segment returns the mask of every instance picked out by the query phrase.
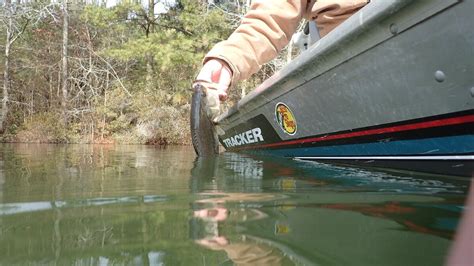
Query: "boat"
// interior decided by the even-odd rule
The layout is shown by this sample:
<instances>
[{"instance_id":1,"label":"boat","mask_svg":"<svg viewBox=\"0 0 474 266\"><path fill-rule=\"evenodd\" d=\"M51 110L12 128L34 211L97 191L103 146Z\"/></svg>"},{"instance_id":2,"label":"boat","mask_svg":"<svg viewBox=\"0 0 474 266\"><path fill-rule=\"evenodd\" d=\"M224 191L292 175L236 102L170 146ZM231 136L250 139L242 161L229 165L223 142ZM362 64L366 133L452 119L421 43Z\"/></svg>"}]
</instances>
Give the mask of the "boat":
<instances>
[{"instance_id":1,"label":"boat","mask_svg":"<svg viewBox=\"0 0 474 266\"><path fill-rule=\"evenodd\" d=\"M217 118L215 131L222 146L228 151L273 155L297 159L414 171L470 177L474 177L474 35L472 16L474 12L474 1L444 0L419 1L411 0L373 0L327 35L310 46L296 58Z\"/></svg>"}]
</instances>

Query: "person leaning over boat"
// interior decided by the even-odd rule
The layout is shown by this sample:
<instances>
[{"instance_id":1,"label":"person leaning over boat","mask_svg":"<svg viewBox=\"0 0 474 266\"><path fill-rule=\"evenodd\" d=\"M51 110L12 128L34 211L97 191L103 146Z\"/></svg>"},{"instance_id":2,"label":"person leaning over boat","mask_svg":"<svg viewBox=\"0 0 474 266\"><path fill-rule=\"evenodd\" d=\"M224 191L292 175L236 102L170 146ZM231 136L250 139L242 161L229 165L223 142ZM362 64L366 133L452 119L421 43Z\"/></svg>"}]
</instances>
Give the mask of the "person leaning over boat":
<instances>
[{"instance_id":1,"label":"person leaning over boat","mask_svg":"<svg viewBox=\"0 0 474 266\"><path fill-rule=\"evenodd\" d=\"M274 58L289 42L299 23L303 18L316 21L321 38L327 34L354 13L367 4L369 0L253 0L248 12L244 17L241 24L231 35L228 39L218 43L208 52L203 61L204 64L196 79L195 84L200 84L209 89L208 93L212 105L219 105L219 101L225 101L227 97L227 90L258 71L262 65ZM217 106L211 116L216 117L219 110Z\"/></svg>"}]
</instances>

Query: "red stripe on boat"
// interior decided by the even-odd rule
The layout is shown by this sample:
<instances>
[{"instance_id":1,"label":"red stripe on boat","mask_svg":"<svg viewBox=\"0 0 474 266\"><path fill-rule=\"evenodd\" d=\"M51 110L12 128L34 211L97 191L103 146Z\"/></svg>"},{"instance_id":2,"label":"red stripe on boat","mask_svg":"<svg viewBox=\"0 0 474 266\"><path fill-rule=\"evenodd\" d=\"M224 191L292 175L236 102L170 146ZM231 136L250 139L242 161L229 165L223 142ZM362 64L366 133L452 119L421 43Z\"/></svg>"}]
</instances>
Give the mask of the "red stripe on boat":
<instances>
[{"instance_id":1,"label":"red stripe on boat","mask_svg":"<svg viewBox=\"0 0 474 266\"><path fill-rule=\"evenodd\" d=\"M338 134L295 140L286 141L282 142L266 144L256 145L239 148L236 149L246 149L261 148L281 146L286 145L301 144L313 142L318 142L364 136L374 135L397 132L406 131L429 128L452 125L462 124L474 122L474 115L460 116L462 117L449 118L417 123L389 127L376 129L364 130L355 132Z\"/></svg>"}]
</instances>

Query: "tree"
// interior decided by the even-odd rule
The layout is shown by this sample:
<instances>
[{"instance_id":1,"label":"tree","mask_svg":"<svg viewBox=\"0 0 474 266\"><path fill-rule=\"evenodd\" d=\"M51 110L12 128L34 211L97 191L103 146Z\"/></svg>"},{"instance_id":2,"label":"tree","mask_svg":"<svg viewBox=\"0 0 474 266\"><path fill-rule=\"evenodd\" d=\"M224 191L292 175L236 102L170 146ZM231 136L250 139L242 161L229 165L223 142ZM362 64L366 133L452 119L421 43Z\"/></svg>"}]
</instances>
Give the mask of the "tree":
<instances>
[{"instance_id":1,"label":"tree","mask_svg":"<svg viewBox=\"0 0 474 266\"><path fill-rule=\"evenodd\" d=\"M5 123L8 113L9 93L11 89L10 70L10 66L11 48L17 39L22 35L26 28L30 20L27 18L21 21L16 19L22 16L21 12L18 12L18 8L17 4L13 5L10 0L5 0L5 5L3 11L4 23L6 27L6 35L4 55L5 57L4 61L3 86L2 109L0 115L0 132L4 132Z\"/></svg>"},{"instance_id":2,"label":"tree","mask_svg":"<svg viewBox=\"0 0 474 266\"><path fill-rule=\"evenodd\" d=\"M62 115L63 123L66 124L67 122L67 112L68 90L68 32L69 22L68 5L67 0L63 0L62 5L63 22L62 37L62 95Z\"/></svg>"}]
</instances>

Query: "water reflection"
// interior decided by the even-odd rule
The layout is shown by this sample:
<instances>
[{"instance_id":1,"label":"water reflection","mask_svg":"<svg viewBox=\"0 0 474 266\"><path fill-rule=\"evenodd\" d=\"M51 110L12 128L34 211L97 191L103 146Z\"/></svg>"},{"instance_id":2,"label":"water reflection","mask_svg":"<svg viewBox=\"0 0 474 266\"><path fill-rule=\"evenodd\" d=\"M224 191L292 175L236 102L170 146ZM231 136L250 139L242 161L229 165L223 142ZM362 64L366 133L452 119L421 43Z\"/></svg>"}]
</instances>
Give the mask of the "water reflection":
<instances>
[{"instance_id":1,"label":"water reflection","mask_svg":"<svg viewBox=\"0 0 474 266\"><path fill-rule=\"evenodd\" d=\"M251 258L260 265L270 261L274 264L285 260L298 263L386 265L423 264L442 264L457 225L467 187L467 181L419 176L396 175L387 173L276 159L256 158L235 154L227 154L216 160L196 160L192 175L192 190L203 198L194 202L193 207L195 223L202 227L195 226L197 243L212 250L224 250L232 262L242 265ZM261 245L253 249L256 253L246 253L239 250L249 250L252 245ZM420 253L417 248L422 246L426 253Z\"/></svg>"},{"instance_id":2,"label":"water reflection","mask_svg":"<svg viewBox=\"0 0 474 266\"><path fill-rule=\"evenodd\" d=\"M257 208L233 208L232 211L225 207L225 203L237 202L241 203L250 202L261 202L275 199L274 195L231 193L207 193L211 198L195 201L198 209L193 212L195 220L191 222L197 227L201 227L202 233L195 235L197 245L199 245L215 251L225 251L229 259L237 265L280 265L291 262L282 251L263 241L257 241L253 238L249 237L244 234L235 236L219 230L219 223L225 222L232 223L240 223L264 219L268 216Z\"/></svg>"},{"instance_id":3,"label":"water reflection","mask_svg":"<svg viewBox=\"0 0 474 266\"><path fill-rule=\"evenodd\" d=\"M19 145L0 145L0 173L4 173L4 181L0 189L0 264L46 264L69 265L73 264L130 265L191 264L205 256L209 262L224 260L223 255L192 248L195 244L188 236L189 196L189 174L194 157L188 148L157 149L143 146Z\"/></svg>"},{"instance_id":4,"label":"water reflection","mask_svg":"<svg viewBox=\"0 0 474 266\"><path fill-rule=\"evenodd\" d=\"M442 265L461 215L469 181L442 177L374 171L310 163L267 157L255 157L227 152L214 160L196 160L190 147L174 147L163 149L140 146L118 146L0 145L0 255L0 264L78 264L195 265L266 264L312 264L335 265L347 264L382 265L424 264Z\"/></svg>"},{"instance_id":5,"label":"water reflection","mask_svg":"<svg viewBox=\"0 0 474 266\"><path fill-rule=\"evenodd\" d=\"M42 202L32 202L14 203L10 203L0 204L0 216L7 215L40 211L55 209L66 208L93 206L109 205L114 204L129 204L146 203L163 202L167 200L167 196L155 195L146 195L137 197L95 198L78 200L64 201Z\"/></svg>"}]
</instances>

